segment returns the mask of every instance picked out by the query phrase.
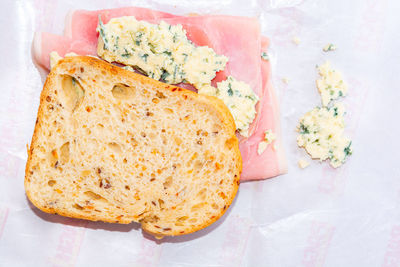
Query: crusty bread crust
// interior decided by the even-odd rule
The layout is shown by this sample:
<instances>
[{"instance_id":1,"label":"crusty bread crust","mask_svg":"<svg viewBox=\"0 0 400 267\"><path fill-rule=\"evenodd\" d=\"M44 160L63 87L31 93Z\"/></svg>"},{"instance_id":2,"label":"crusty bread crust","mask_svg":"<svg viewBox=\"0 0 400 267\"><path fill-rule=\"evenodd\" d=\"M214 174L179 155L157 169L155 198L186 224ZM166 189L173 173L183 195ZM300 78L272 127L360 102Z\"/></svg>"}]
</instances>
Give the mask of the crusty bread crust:
<instances>
[{"instance_id":1,"label":"crusty bread crust","mask_svg":"<svg viewBox=\"0 0 400 267\"><path fill-rule=\"evenodd\" d=\"M240 175L242 168L242 162L235 131L236 127L232 116L228 109L222 101L217 98L198 94L191 91L163 83L118 67L95 58L91 57L80 56L78 57L69 57L60 61L49 74L44 85L40 98L40 103L35 127L30 147L28 150L28 158L26 166L24 183L27 196L36 207L45 212L75 218L85 219L95 221L100 220L106 222L127 224L133 221L140 222L144 230L156 236L175 235L180 235L195 232L208 226L220 218L231 204L238 190ZM59 208L57 205L53 206L46 204L41 197L41 192L36 192L37 188L35 188L37 181L33 181L34 171L39 162L34 162L35 149L39 143L39 139L43 137L43 128L46 123L47 104L46 100L57 85L57 80L61 74L67 73L72 76L79 74L79 68L74 65L84 66L100 70L107 75L118 77L125 81L130 86L134 86L138 84L154 88L163 92L171 93L175 96L185 101L191 101L195 105L199 105L206 106L209 111L216 115L224 132L228 134L231 148L230 152L234 162L233 176L229 185L224 185L230 187L229 193L226 197L224 206L215 214L200 224L194 224L185 229L169 227L164 232L157 229L157 225L143 217L138 216L134 217L130 216L120 216L116 218L103 213L84 213L78 212L72 209ZM39 179L46 179L49 177L42 177ZM210 177L202 177L205 179L210 179Z\"/></svg>"}]
</instances>

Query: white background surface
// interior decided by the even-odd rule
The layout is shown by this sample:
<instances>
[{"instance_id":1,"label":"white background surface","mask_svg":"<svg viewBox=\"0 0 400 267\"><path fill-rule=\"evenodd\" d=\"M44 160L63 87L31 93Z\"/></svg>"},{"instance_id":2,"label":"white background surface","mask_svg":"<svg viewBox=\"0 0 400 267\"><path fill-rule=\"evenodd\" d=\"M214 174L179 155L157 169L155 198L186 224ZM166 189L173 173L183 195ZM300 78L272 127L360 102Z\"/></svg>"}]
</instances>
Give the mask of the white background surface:
<instances>
[{"instance_id":1,"label":"white background surface","mask_svg":"<svg viewBox=\"0 0 400 267\"><path fill-rule=\"evenodd\" d=\"M400 3L394 0L279 1L239 1L231 0L199 1L157 0L149 1L50 1L40 0L22 1L2 0L0 6L1 59L0 66L1 95L0 100L0 266L140 266L330 266L400 266L400 133L398 124L400 112ZM274 85L280 97L284 140L289 166L289 174L263 181L242 183L234 204L219 221L210 227L191 235L157 241L142 233L138 224L116 225L63 218L42 213L31 205L25 196L23 185L26 156L26 146L32 135L42 84L39 72L32 63L30 49L34 31L39 30L62 34L66 11L74 8L95 9L119 7L129 5L150 7L178 14L193 12L260 16L264 34L271 38ZM344 166L336 170L314 161L305 171L297 168L297 160L307 155L296 146L295 128L299 117L321 102L315 84L317 76L315 66L329 59L333 66L342 71L349 86L349 93L344 101L348 109L346 133L353 139L354 154ZM334 52L324 53L321 48L328 43L334 43L339 48ZM291 40L296 36L302 40L298 47ZM282 83L282 78L289 78L289 84Z\"/></svg>"}]
</instances>

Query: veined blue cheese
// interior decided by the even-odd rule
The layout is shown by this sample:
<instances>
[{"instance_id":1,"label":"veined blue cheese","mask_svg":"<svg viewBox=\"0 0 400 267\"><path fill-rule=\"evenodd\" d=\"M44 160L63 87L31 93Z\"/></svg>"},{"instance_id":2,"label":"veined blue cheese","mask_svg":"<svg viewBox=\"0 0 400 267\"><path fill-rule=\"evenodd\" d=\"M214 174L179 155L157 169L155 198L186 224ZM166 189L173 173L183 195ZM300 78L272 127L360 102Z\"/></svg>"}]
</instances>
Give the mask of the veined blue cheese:
<instances>
[{"instance_id":1,"label":"veined blue cheese","mask_svg":"<svg viewBox=\"0 0 400 267\"><path fill-rule=\"evenodd\" d=\"M157 80L161 79L167 83L172 84L177 84L181 82L187 82L199 88L210 84L212 79L216 76L216 72L223 70L229 58L222 55L217 55L214 50L206 46L197 47L186 37L186 32L181 25L170 25L163 21L158 24L153 24L143 21L139 21L131 16L112 18L106 25L100 21L98 28L99 38L97 52L99 56L109 62L116 62L132 67Z\"/></svg>"},{"instance_id":2,"label":"veined blue cheese","mask_svg":"<svg viewBox=\"0 0 400 267\"><path fill-rule=\"evenodd\" d=\"M352 153L352 140L342 136L344 129L344 121L343 116L345 113L344 106L339 103L330 108L324 107L317 107L304 115L300 120L298 127L299 134L297 138L297 143L300 147L304 147L313 159L325 160L329 159L332 167L336 168L343 164Z\"/></svg>"},{"instance_id":3,"label":"veined blue cheese","mask_svg":"<svg viewBox=\"0 0 400 267\"><path fill-rule=\"evenodd\" d=\"M264 60L268 61L269 60L269 56L268 56L267 52L262 52L261 54L261 58Z\"/></svg>"},{"instance_id":4,"label":"veined blue cheese","mask_svg":"<svg viewBox=\"0 0 400 267\"><path fill-rule=\"evenodd\" d=\"M152 78L171 84L183 82L191 84L198 89L198 93L217 97L222 100L232 113L237 129L241 135L247 136L249 127L256 115L255 106L259 99L248 84L230 77L217 84L217 88L211 86L211 81L216 76L216 72L223 70L228 60L225 56L216 54L214 50L206 46L195 46L187 37L182 25L170 25L162 21L158 24L153 24L143 21L139 21L131 16L111 19L107 24L103 24L100 18L98 27L99 35L97 52L100 57L109 62L117 62L125 65L124 68L130 70L138 70Z\"/></svg>"},{"instance_id":5,"label":"veined blue cheese","mask_svg":"<svg viewBox=\"0 0 400 267\"><path fill-rule=\"evenodd\" d=\"M259 99L257 95L253 92L249 85L243 82L237 80L230 75L226 80L221 82L217 83L217 88L210 86L206 86L199 89L198 93L217 97L222 100L229 109L234 119L236 126L238 130L241 135L247 137L248 133L249 126L254 119L256 114L255 106Z\"/></svg>"},{"instance_id":6,"label":"veined blue cheese","mask_svg":"<svg viewBox=\"0 0 400 267\"><path fill-rule=\"evenodd\" d=\"M336 99L347 94L347 84L343 81L342 74L338 71L332 69L329 60L322 65L318 67L318 70L321 78L317 80L317 87L320 93L323 106L328 106L331 101Z\"/></svg>"},{"instance_id":7,"label":"veined blue cheese","mask_svg":"<svg viewBox=\"0 0 400 267\"><path fill-rule=\"evenodd\" d=\"M323 51L325 52L334 51L336 50L336 46L334 44L330 43L328 44L323 47Z\"/></svg>"}]
</instances>

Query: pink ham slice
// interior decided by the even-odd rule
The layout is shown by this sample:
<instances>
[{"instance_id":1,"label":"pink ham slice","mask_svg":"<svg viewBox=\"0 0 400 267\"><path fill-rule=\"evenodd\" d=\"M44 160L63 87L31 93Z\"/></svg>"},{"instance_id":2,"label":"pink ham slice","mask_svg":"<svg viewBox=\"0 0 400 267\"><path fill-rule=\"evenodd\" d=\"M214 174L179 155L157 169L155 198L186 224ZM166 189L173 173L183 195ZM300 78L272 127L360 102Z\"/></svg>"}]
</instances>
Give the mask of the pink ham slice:
<instances>
[{"instance_id":1,"label":"pink ham slice","mask_svg":"<svg viewBox=\"0 0 400 267\"><path fill-rule=\"evenodd\" d=\"M167 13L153 10L145 8L135 7L127 7L125 8L109 9L93 11L81 10L76 10L69 13L66 19L66 23L64 33L64 35L73 39L85 40L88 43L97 46L97 34L96 30L98 23L98 16L100 15L102 19L103 23L107 23L111 18L126 16L134 16L138 20L150 20L162 18L172 18L178 16Z\"/></svg>"},{"instance_id":2,"label":"pink ham slice","mask_svg":"<svg viewBox=\"0 0 400 267\"><path fill-rule=\"evenodd\" d=\"M96 55L97 53L96 47L90 44L83 40L78 39L74 39L64 36L57 35L49 33L41 32L36 32L34 38L32 46L34 60L40 65L46 69L50 69L50 52L54 51L58 52L59 55L64 56L66 53L73 52L80 55Z\"/></svg>"},{"instance_id":3,"label":"pink ham slice","mask_svg":"<svg viewBox=\"0 0 400 267\"><path fill-rule=\"evenodd\" d=\"M253 135L243 143L239 145L243 161L243 171L241 177L241 181L256 180L273 177L287 172L287 163L283 147L280 123L279 105L271 81L271 67L269 61L262 60L261 66L263 81L263 95L261 101L261 115L255 131ZM271 144L267 148L261 155L258 155L258 144L264 137L264 132L267 130L272 130L272 132L276 134L276 140ZM262 37L262 51L267 51L269 41L266 37Z\"/></svg>"},{"instance_id":4,"label":"pink ham slice","mask_svg":"<svg viewBox=\"0 0 400 267\"><path fill-rule=\"evenodd\" d=\"M212 84L224 80L228 74L248 83L259 97L261 101L256 105L257 115L251 126L251 133L256 132L248 139L241 139L240 148L242 152L243 167L242 181L268 178L286 172L283 150L280 144L278 109L274 92L269 80L269 64L261 63L260 57L261 43L260 27L257 20L252 18L225 16L211 16L179 17L166 13L139 8L128 8L122 9L91 11L76 11L70 14L66 24L65 36L60 36L44 33L36 34L33 45L34 57L42 66L49 68L49 55L50 51L56 51L62 56L69 52L88 55L96 55L97 41L98 36L95 30L98 22L97 17L100 13L104 23L108 22L110 18L129 15L155 23L163 20L171 24L182 24L187 31L189 38L197 45L206 45L212 47L217 53L226 55L229 59L226 69L218 73ZM257 155L258 140L261 140L263 131L271 128L278 136L275 151L270 151L271 145L261 156ZM264 41L264 47L269 46ZM264 101L265 96L269 99ZM192 88L188 85L184 87Z\"/></svg>"},{"instance_id":5,"label":"pink ham slice","mask_svg":"<svg viewBox=\"0 0 400 267\"><path fill-rule=\"evenodd\" d=\"M154 19L157 13L144 9L132 8L133 16L143 18L143 13L138 14L134 13L143 10L150 14L147 20L152 23L157 23L162 20L172 25L179 24L183 25L188 34L188 38L197 45L201 46L205 45L214 49L218 54L222 54L228 57L229 61L224 71L219 72L216 77L212 82L214 86L220 81L225 80L228 75L232 75L237 79L248 83L261 100L262 94L262 80L260 71L260 57L259 52L261 43L260 26L257 19L253 18L228 16L218 16L174 17L167 13L160 13L161 18ZM104 20L106 23L110 18L130 14L125 10L118 10L84 11L74 11L69 17L74 18L80 23L72 22L74 19L67 19L67 29L73 30L65 30L68 36L60 37L60 46L49 46L48 43L53 44L56 37L49 36L50 40L43 39L34 41L34 50L37 51L37 58L42 65L48 68L49 62L49 58L48 54L52 51L57 51L62 57L66 52L67 48L70 44L69 52L74 52L78 54L83 54L82 50L91 52L85 54L96 55L95 50L97 46L97 36L96 29L98 21L98 14L108 16ZM252 134L259 119L260 104L256 104L256 110L257 114L253 122L249 128L249 136ZM76 49L72 46L77 43L84 43ZM86 27L77 27L86 22L90 25ZM239 136L241 142L247 139ZM86 37L80 33L81 28ZM93 52L89 49L92 45Z\"/></svg>"}]
</instances>

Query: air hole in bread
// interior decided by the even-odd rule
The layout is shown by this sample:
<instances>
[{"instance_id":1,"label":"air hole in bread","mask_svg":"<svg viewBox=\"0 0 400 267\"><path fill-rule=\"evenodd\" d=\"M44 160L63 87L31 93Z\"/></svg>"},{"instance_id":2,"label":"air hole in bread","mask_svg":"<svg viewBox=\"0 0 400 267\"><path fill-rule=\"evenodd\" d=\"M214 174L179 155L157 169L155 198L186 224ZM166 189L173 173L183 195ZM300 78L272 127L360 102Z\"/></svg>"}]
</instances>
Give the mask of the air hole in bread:
<instances>
[{"instance_id":1,"label":"air hole in bread","mask_svg":"<svg viewBox=\"0 0 400 267\"><path fill-rule=\"evenodd\" d=\"M169 188L172 184L173 180L172 176L170 176L166 178L163 184L164 189L165 189Z\"/></svg>"},{"instance_id":2,"label":"air hole in bread","mask_svg":"<svg viewBox=\"0 0 400 267\"><path fill-rule=\"evenodd\" d=\"M199 203L195 205L194 204L191 208L191 211L194 212L199 210L203 208L206 204L206 202L201 202L203 203Z\"/></svg>"},{"instance_id":3,"label":"air hole in bread","mask_svg":"<svg viewBox=\"0 0 400 267\"><path fill-rule=\"evenodd\" d=\"M232 148L233 148L237 141L237 138L236 137L232 137L232 138L226 140L225 145L230 151Z\"/></svg>"},{"instance_id":4,"label":"air hole in bread","mask_svg":"<svg viewBox=\"0 0 400 267\"><path fill-rule=\"evenodd\" d=\"M194 163L194 167L199 170L200 168L201 170L204 164L204 162L200 160L196 160Z\"/></svg>"},{"instance_id":5,"label":"air hole in bread","mask_svg":"<svg viewBox=\"0 0 400 267\"><path fill-rule=\"evenodd\" d=\"M93 172L89 170L85 170L81 172L81 176L84 177L90 176L89 175Z\"/></svg>"},{"instance_id":6,"label":"air hole in bread","mask_svg":"<svg viewBox=\"0 0 400 267\"><path fill-rule=\"evenodd\" d=\"M122 150L120 145L115 142L110 142L108 145L110 149L117 153L122 153Z\"/></svg>"},{"instance_id":7,"label":"air hole in bread","mask_svg":"<svg viewBox=\"0 0 400 267\"><path fill-rule=\"evenodd\" d=\"M216 133L214 132L219 133L217 132L221 131L221 126L218 124L214 124L213 127L213 132Z\"/></svg>"},{"instance_id":8,"label":"air hole in bread","mask_svg":"<svg viewBox=\"0 0 400 267\"><path fill-rule=\"evenodd\" d=\"M87 191L83 193L85 194L83 195L85 195L91 199L92 200L107 202L108 202L107 200L100 195L91 191Z\"/></svg>"},{"instance_id":9,"label":"air hole in bread","mask_svg":"<svg viewBox=\"0 0 400 267\"><path fill-rule=\"evenodd\" d=\"M149 92L145 89L142 89L142 94L146 97L150 96L149 95Z\"/></svg>"},{"instance_id":10,"label":"air hole in bread","mask_svg":"<svg viewBox=\"0 0 400 267\"><path fill-rule=\"evenodd\" d=\"M130 141L131 141L133 147L139 146L138 145L139 143L138 142L135 138L131 137ZM144 132L143 134L145 135Z\"/></svg>"},{"instance_id":11,"label":"air hole in bread","mask_svg":"<svg viewBox=\"0 0 400 267\"><path fill-rule=\"evenodd\" d=\"M155 223L159 221L159 217L155 215L148 215L139 221L142 223Z\"/></svg>"},{"instance_id":12,"label":"air hole in bread","mask_svg":"<svg viewBox=\"0 0 400 267\"><path fill-rule=\"evenodd\" d=\"M175 137L174 140L176 145L179 146L182 144L182 139L178 138L180 137Z\"/></svg>"},{"instance_id":13,"label":"air hole in bread","mask_svg":"<svg viewBox=\"0 0 400 267\"><path fill-rule=\"evenodd\" d=\"M162 93L163 92L158 91L157 90L156 95L158 98L163 99L167 97Z\"/></svg>"},{"instance_id":14,"label":"air hole in bread","mask_svg":"<svg viewBox=\"0 0 400 267\"><path fill-rule=\"evenodd\" d=\"M150 132L148 136L149 136L150 140L155 140L157 136L156 135L155 133L151 132Z\"/></svg>"},{"instance_id":15,"label":"air hole in bread","mask_svg":"<svg viewBox=\"0 0 400 267\"><path fill-rule=\"evenodd\" d=\"M49 159L51 168L52 167L57 168L57 167L59 163L59 157L58 153L56 149L54 149L50 152Z\"/></svg>"},{"instance_id":16,"label":"air hole in bread","mask_svg":"<svg viewBox=\"0 0 400 267\"><path fill-rule=\"evenodd\" d=\"M201 189L197 194L197 198L202 199L200 200L205 200L206 198L207 189L205 188Z\"/></svg>"},{"instance_id":17,"label":"air hole in bread","mask_svg":"<svg viewBox=\"0 0 400 267\"><path fill-rule=\"evenodd\" d=\"M220 162L216 162L215 165L215 170L217 171L224 168L224 165L219 163Z\"/></svg>"},{"instance_id":18,"label":"air hole in bread","mask_svg":"<svg viewBox=\"0 0 400 267\"><path fill-rule=\"evenodd\" d=\"M58 189L55 189L53 190L59 194L62 194L63 192L63 191L57 188Z\"/></svg>"},{"instance_id":19,"label":"air hole in bread","mask_svg":"<svg viewBox=\"0 0 400 267\"><path fill-rule=\"evenodd\" d=\"M180 222L184 222L190 217L186 216L181 216L183 217L178 217L177 221Z\"/></svg>"},{"instance_id":20,"label":"air hole in bread","mask_svg":"<svg viewBox=\"0 0 400 267\"><path fill-rule=\"evenodd\" d=\"M112 90L112 94L114 98L121 100L128 100L134 97L134 88L124 84L115 84Z\"/></svg>"},{"instance_id":21,"label":"air hole in bread","mask_svg":"<svg viewBox=\"0 0 400 267\"><path fill-rule=\"evenodd\" d=\"M107 179L100 179L99 182L99 187L106 189L108 189L112 187L110 181Z\"/></svg>"},{"instance_id":22,"label":"air hole in bread","mask_svg":"<svg viewBox=\"0 0 400 267\"><path fill-rule=\"evenodd\" d=\"M164 136L162 136L162 141L163 145L167 145L168 141L167 143L167 138Z\"/></svg>"},{"instance_id":23,"label":"air hole in bread","mask_svg":"<svg viewBox=\"0 0 400 267\"><path fill-rule=\"evenodd\" d=\"M83 207L78 204L75 203L73 206L73 208L77 209L78 210L83 210Z\"/></svg>"},{"instance_id":24,"label":"air hole in bread","mask_svg":"<svg viewBox=\"0 0 400 267\"><path fill-rule=\"evenodd\" d=\"M158 201L160 209L164 209L165 205L164 201L162 199L158 199Z\"/></svg>"},{"instance_id":25,"label":"air hole in bread","mask_svg":"<svg viewBox=\"0 0 400 267\"><path fill-rule=\"evenodd\" d=\"M49 186L51 187L55 185L56 183L56 181L54 180L49 180L48 183Z\"/></svg>"},{"instance_id":26,"label":"air hole in bread","mask_svg":"<svg viewBox=\"0 0 400 267\"><path fill-rule=\"evenodd\" d=\"M81 85L79 81L73 77L69 75L62 75L61 80L63 96L62 101L63 99L63 106L64 106L71 111L75 111L83 100L85 92Z\"/></svg>"},{"instance_id":27,"label":"air hole in bread","mask_svg":"<svg viewBox=\"0 0 400 267\"><path fill-rule=\"evenodd\" d=\"M68 142L64 143L60 148L60 161L64 164L68 162L69 160L70 153L70 149L69 147L70 143Z\"/></svg>"},{"instance_id":28,"label":"air hole in bread","mask_svg":"<svg viewBox=\"0 0 400 267\"><path fill-rule=\"evenodd\" d=\"M173 114L175 112L170 108L164 108L164 111L169 114Z\"/></svg>"}]
</instances>

